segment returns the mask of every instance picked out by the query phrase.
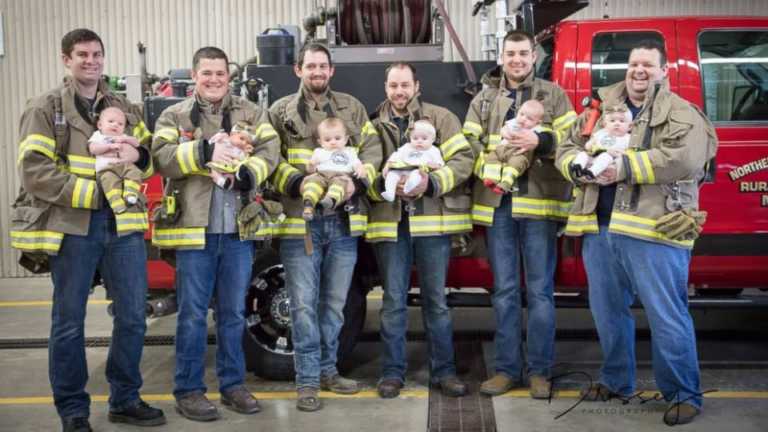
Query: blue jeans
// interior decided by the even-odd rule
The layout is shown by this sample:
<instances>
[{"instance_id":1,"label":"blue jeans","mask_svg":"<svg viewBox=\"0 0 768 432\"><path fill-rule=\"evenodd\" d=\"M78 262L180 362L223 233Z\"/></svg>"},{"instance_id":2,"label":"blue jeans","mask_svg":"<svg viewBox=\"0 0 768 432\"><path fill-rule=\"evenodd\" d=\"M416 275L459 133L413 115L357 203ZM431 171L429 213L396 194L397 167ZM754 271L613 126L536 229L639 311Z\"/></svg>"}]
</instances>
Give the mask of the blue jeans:
<instances>
[{"instance_id":1,"label":"blue jeans","mask_svg":"<svg viewBox=\"0 0 768 432\"><path fill-rule=\"evenodd\" d=\"M645 309L652 335L652 363L657 386L667 401L685 401L701 408L700 380L693 321L688 310L687 288L690 251L683 249L609 233L605 226L601 226L599 234L584 235L583 252L588 279L590 308L596 325L604 358L599 381L616 393L627 395L635 392L635 323L630 308L637 293Z\"/></svg>"},{"instance_id":2,"label":"blue jeans","mask_svg":"<svg viewBox=\"0 0 768 432\"><path fill-rule=\"evenodd\" d=\"M384 349L382 379L395 379L404 382L407 367L406 354L406 333L408 326L407 296L410 286L411 266L415 263L419 278L420 295L423 301L422 317L427 336L431 380L435 382L444 377L456 375L452 334L452 315L446 301L445 284L450 254L451 241L449 235L411 237L407 216L398 225L398 237L396 242L381 242L373 245L380 273L383 279L383 304L380 312L381 322L380 331Z\"/></svg>"},{"instance_id":3,"label":"blue jeans","mask_svg":"<svg viewBox=\"0 0 768 432\"><path fill-rule=\"evenodd\" d=\"M49 345L49 376L58 413L62 418L89 417L90 396L85 390L88 372L84 343L84 322L88 297L95 272L98 268L113 299L114 315L112 337L106 367L106 376L110 386L109 405L117 409L134 404L138 401L142 379L139 367L144 344L146 295L147 291L146 251L142 233L136 233L117 238L114 216L110 208L92 212L87 236L65 235L58 255L50 257L50 262L54 287L51 331Z\"/></svg>"},{"instance_id":4,"label":"blue jeans","mask_svg":"<svg viewBox=\"0 0 768 432\"><path fill-rule=\"evenodd\" d=\"M242 341L245 325L244 316L246 292L250 282L254 249L253 241L240 241L238 234L206 234L205 248L201 250L180 250L176 252L176 267L178 308L176 338L176 365L174 394L177 398L193 392L208 390L204 383L205 356L208 335L207 326L208 309L212 299L216 318L217 349L216 354L216 370L221 393L244 383L245 367Z\"/></svg>"},{"instance_id":5,"label":"blue jeans","mask_svg":"<svg viewBox=\"0 0 768 432\"><path fill-rule=\"evenodd\" d=\"M527 341L527 374L550 377L553 362L555 330L554 279L556 264L558 223L554 221L512 217L510 196L506 195L494 213L493 224L486 232L489 259L494 277L492 300L496 321L495 348L495 371L515 380L520 380L525 371L523 358L520 260L522 256L528 305Z\"/></svg>"},{"instance_id":6,"label":"blue jeans","mask_svg":"<svg viewBox=\"0 0 768 432\"><path fill-rule=\"evenodd\" d=\"M343 312L357 257L358 238L350 236L346 219L334 214L325 216L317 215L309 224L313 245L313 253L310 257L305 251L303 239L282 239L280 245L280 256L285 269L285 281L291 303L290 308L297 388L308 387L319 388L321 376L332 376L337 374L338 337L344 322Z\"/></svg>"}]
</instances>

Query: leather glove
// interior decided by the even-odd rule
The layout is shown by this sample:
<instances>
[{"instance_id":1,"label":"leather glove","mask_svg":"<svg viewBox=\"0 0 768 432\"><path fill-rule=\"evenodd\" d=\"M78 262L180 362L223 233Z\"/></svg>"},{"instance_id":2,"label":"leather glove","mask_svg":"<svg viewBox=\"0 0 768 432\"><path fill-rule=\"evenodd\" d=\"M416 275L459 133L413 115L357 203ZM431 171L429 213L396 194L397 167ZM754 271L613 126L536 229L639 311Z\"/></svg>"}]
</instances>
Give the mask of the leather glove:
<instances>
[{"instance_id":1,"label":"leather glove","mask_svg":"<svg viewBox=\"0 0 768 432\"><path fill-rule=\"evenodd\" d=\"M695 240L701 232L707 216L707 212L688 209L683 209L665 215L657 220L655 227L656 231L673 240Z\"/></svg>"}]
</instances>

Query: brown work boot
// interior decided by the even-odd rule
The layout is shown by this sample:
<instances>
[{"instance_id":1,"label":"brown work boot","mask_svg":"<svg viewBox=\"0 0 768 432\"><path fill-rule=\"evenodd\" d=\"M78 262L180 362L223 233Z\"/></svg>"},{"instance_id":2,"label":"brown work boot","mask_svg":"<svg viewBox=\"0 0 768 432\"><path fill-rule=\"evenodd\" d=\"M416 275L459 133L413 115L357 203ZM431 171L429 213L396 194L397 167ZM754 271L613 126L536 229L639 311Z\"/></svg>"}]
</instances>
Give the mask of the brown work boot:
<instances>
[{"instance_id":1,"label":"brown work boot","mask_svg":"<svg viewBox=\"0 0 768 432\"><path fill-rule=\"evenodd\" d=\"M221 403L226 407L236 412L243 414L253 414L258 413L261 409L260 405L256 398L243 386L238 386L221 394Z\"/></svg>"},{"instance_id":2,"label":"brown work boot","mask_svg":"<svg viewBox=\"0 0 768 432\"><path fill-rule=\"evenodd\" d=\"M338 394L355 394L359 392L359 389L357 381L343 377L338 373L332 376L321 376L320 381L320 386L321 390L328 391Z\"/></svg>"},{"instance_id":3,"label":"brown work boot","mask_svg":"<svg viewBox=\"0 0 768 432\"><path fill-rule=\"evenodd\" d=\"M320 410L322 408L322 404L318 396L318 389L313 387L302 387L297 390L297 401L296 406L299 411L312 412Z\"/></svg>"},{"instance_id":4,"label":"brown work boot","mask_svg":"<svg viewBox=\"0 0 768 432\"><path fill-rule=\"evenodd\" d=\"M519 383L511 378L503 374L498 373L491 378L483 382L480 387L480 393L491 396L495 396L503 394L515 387L519 385Z\"/></svg>"},{"instance_id":5,"label":"brown work boot","mask_svg":"<svg viewBox=\"0 0 768 432\"><path fill-rule=\"evenodd\" d=\"M394 378L387 378L380 381L377 386L377 391L380 397L385 399L399 397L400 391L404 384L399 380Z\"/></svg>"},{"instance_id":6,"label":"brown work boot","mask_svg":"<svg viewBox=\"0 0 768 432\"><path fill-rule=\"evenodd\" d=\"M176 411L183 416L191 420L198 421L211 421L219 419L220 417L218 410L206 397L202 392L194 392L176 398Z\"/></svg>"},{"instance_id":7,"label":"brown work boot","mask_svg":"<svg viewBox=\"0 0 768 432\"><path fill-rule=\"evenodd\" d=\"M451 397L460 397L465 395L468 393L468 389L467 385L463 382L455 375L451 375L439 379L438 384L440 388L443 395Z\"/></svg>"},{"instance_id":8,"label":"brown work boot","mask_svg":"<svg viewBox=\"0 0 768 432\"><path fill-rule=\"evenodd\" d=\"M593 383L589 388L583 388L580 392L580 398L585 401L606 401L616 397L621 397L621 395L610 390L608 387L601 383Z\"/></svg>"},{"instance_id":9,"label":"brown work boot","mask_svg":"<svg viewBox=\"0 0 768 432\"><path fill-rule=\"evenodd\" d=\"M680 425L689 423L700 413L700 409L699 409L689 403L682 402L670 404L664 414L663 420L666 425L671 426Z\"/></svg>"},{"instance_id":10,"label":"brown work boot","mask_svg":"<svg viewBox=\"0 0 768 432\"><path fill-rule=\"evenodd\" d=\"M537 399L548 399L551 395L551 382L545 377L541 375L533 375L529 377L530 385L529 392L532 398Z\"/></svg>"}]
</instances>

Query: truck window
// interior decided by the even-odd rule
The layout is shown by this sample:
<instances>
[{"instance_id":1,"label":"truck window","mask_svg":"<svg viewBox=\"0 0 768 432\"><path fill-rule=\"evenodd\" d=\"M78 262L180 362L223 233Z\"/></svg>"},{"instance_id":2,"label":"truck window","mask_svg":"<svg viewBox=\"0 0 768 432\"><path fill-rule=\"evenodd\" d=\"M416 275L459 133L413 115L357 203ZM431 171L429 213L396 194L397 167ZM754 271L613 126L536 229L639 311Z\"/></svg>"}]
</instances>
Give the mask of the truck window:
<instances>
[{"instance_id":1,"label":"truck window","mask_svg":"<svg viewBox=\"0 0 768 432\"><path fill-rule=\"evenodd\" d=\"M601 33L594 36L592 47L591 78L592 90L622 81L625 77L630 50L639 42L651 39L664 44L664 40L660 33L652 32L614 32L612 33Z\"/></svg>"},{"instance_id":2,"label":"truck window","mask_svg":"<svg viewBox=\"0 0 768 432\"><path fill-rule=\"evenodd\" d=\"M535 50L537 58L535 65L535 76L544 79L551 81L552 79L552 55L554 47L554 38L552 37L538 42Z\"/></svg>"},{"instance_id":3,"label":"truck window","mask_svg":"<svg viewBox=\"0 0 768 432\"><path fill-rule=\"evenodd\" d=\"M743 121L768 121L768 31L729 30L727 31L704 31L699 35L698 44L705 110L710 120L718 122Z\"/></svg>"}]
</instances>

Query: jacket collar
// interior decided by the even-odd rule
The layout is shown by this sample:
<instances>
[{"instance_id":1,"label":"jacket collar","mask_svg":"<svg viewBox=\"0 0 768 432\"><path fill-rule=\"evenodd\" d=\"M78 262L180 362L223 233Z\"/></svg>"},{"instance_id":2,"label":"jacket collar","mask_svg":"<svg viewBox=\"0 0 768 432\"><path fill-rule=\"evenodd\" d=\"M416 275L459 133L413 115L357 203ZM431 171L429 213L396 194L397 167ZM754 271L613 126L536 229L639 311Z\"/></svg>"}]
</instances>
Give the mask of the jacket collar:
<instances>
[{"instance_id":1,"label":"jacket collar","mask_svg":"<svg viewBox=\"0 0 768 432\"><path fill-rule=\"evenodd\" d=\"M205 100L196 92L194 94L195 100L200 109L201 113L208 115L221 115L225 110L229 109L232 103L231 93L227 92L222 100L219 104L215 104Z\"/></svg>"},{"instance_id":2,"label":"jacket collar","mask_svg":"<svg viewBox=\"0 0 768 432\"><path fill-rule=\"evenodd\" d=\"M95 123L92 123L81 114L76 105L76 98L81 99L81 103L87 106L91 104L85 98L78 94L76 85L72 77L68 76L63 79L63 81L60 92L62 111L71 126L89 135L95 130ZM103 104L102 99L112 95L104 80L100 80L97 87L97 91L94 104L94 109Z\"/></svg>"},{"instance_id":3,"label":"jacket collar","mask_svg":"<svg viewBox=\"0 0 768 432\"><path fill-rule=\"evenodd\" d=\"M489 87L498 89L506 94L510 91L506 87L506 83L501 64L485 72L481 78L481 83ZM520 84L518 88L528 87L532 86L535 78L534 75L535 75L533 69Z\"/></svg>"},{"instance_id":4,"label":"jacket collar","mask_svg":"<svg viewBox=\"0 0 768 432\"><path fill-rule=\"evenodd\" d=\"M406 108L408 113L407 115L412 119L416 117L422 117L422 104L420 96L420 93L416 93L407 104ZM387 99L380 104L377 109L378 115L382 122L391 122L395 115L390 101Z\"/></svg>"}]
</instances>

